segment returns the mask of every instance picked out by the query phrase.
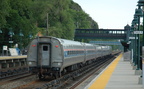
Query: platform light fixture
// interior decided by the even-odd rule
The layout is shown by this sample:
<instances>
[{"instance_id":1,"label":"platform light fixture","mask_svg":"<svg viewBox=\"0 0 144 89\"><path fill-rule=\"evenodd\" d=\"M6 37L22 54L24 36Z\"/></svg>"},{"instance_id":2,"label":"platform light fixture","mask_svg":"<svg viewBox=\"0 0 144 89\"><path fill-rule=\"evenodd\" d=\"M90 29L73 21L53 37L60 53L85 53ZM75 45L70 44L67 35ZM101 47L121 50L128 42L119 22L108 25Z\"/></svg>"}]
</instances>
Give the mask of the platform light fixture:
<instances>
[{"instance_id":1,"label":"platform light fixture","mask_svg":"<svg viewBox=\"0 0 144 89\"><path fill-rule=\"evenodd\" d=\"M8 34L10 37L10 41L9 42L11 45L10 47L12 47L13 40L12 42L12 36L14 35L14 31L13 33L12 28L9 28L9 30Z\"/></svg>"},{"instance_id":2,"label":"platform light fixture","mask_svg":"<svg viewBox=\"0 0 144 89\"><path fill-rule=\"evenodd\" d=\"M132 56L134 65L135 67L137 64L137 54L136 56L137 52L137 43L136 45L137 38L136 40L137 37L134 33L133 35L134 30L138 29L137 28L138 20L138 18L134 18L132 21L131 29L131 33L132 37L134 37L133 41L132 39L132 44L131 45L133 49L133 58Z\"/></svg>"},{"instance_id":3,"label":"platform light fixture","mask_svg":"<svg viewBox=\"0 0 144 89\"><path fill-rule=\"evenodd\" d=\"M19 46L20 50L20 54L22 54L21 50L22 46L22 38L24 35L22 32L21 28L20 30L20 34L19 32L20 40L20 45Z\"/></svg>"},{"instance_id":4,"label":"platform light fixture","mask_svg":"<svg viewBox=\"0 0 144 89\"><path fill-rule=\"evenodd\" d=\"M135 16L141 16L139 17L143 16L143 13L141 8L139 8L135 10Z\"/></svg>"},{"instance_id":5,"label":"platform light fixture","mask_svg":"<svg viewBox=\"0 0 144 89\"><path fill-rule=\"evenodd\" d=\"M136 18L135 17L132 21L132 25L136 25L138 23L138 19Z\"/></svg>"},{"instance_id":6,"label":"platform light fixture","mask_svg":"<svg viewBox=\"0 0 144 89\"><path fill-rule=\"evenodd\" d=\"M143 5L144 1L144 0L139 0L138 3L142 3Z\"/></svg>"},{"instance_id":7,"label":"platform light fixture","mask_svg":"<svg viewBox=\"0 0 144 89\"><path fill-rule=\"evenodd\" d=\"M14 34L14 31L13 33L12 28L10 28L9 31L8 36L9 34L11 38Z\"/></svg>"},{"instance_id":8,"label":"platform light fixture","mask_svg":"<svg viewBox=\"0 0 144 89\"><path fill-rule=\"evenodd\" d=\"M0 27L0 33L3 33L1 29Z\"/></svg>"},{"instance_id":9,"label":"platform light fixture","mask_svg":"<svg viewBox=\"0 0 144 89\"><path fill-rule=\"evenodd\" d=\"M34 37L30 34L29 37L30 38Z\"/></svg>"},{"instance_id":10,"label":"platform light fixture","mask_svg":"<svg viewBox=\"0 0 144 89\"><path fill-rule=\"evenodd\" d=\"M22 32L22 30L20 30L19 36L22 36L20 37L24 36Z\"/></svg>"}]
</instances>

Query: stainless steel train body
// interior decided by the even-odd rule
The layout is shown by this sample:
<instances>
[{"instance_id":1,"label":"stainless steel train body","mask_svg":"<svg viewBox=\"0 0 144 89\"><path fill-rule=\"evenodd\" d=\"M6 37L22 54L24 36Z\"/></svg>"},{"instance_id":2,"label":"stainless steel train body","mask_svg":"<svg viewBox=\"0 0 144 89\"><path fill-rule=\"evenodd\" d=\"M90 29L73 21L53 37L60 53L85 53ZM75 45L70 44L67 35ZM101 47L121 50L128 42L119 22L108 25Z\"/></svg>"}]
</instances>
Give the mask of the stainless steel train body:
<instances>
[{"instance_id":1,"label":"stainless steel train body","mask_svg":"<svg viewBox=\"0 0 144 89\"><path fill-rule=\"evenodd\" d=\"M77 66L83 65L89 62L93 59L95 59L98 57L104 56L106 55L110 55L112 50L110 46L101 46L95 45L79 42L68 40L52 37L38 37L40 38L36 38L30 43L28 51L28 63L31 69L32 68L38 69L41 71L37 71L42 74L46 73L46 74L50 73L54 73L57 71L60 73L65 70L71 70L77 68Z\"/></svg>"}]
</instances>

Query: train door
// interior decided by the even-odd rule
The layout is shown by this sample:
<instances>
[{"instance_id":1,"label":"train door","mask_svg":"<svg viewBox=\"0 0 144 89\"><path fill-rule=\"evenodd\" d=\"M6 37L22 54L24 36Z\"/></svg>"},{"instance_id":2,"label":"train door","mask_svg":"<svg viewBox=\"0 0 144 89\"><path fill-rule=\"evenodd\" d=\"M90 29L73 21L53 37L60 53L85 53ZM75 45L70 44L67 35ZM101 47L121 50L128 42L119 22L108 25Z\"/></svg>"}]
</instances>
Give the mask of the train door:
<instances>
[{"instance_id":1,"label":"train door","mask_svg":"<svg viewBox=\"0 0 144 89\"><path fill-rule=\"evenodd\" d=\"M39 44L39 51L37 52L39 52L38 56L39 54L38 60L40 61L38 62L40 66L46 66L44 67L49 66L50 66L50 45L48 44Z\"/></svg>"}]
</instances>

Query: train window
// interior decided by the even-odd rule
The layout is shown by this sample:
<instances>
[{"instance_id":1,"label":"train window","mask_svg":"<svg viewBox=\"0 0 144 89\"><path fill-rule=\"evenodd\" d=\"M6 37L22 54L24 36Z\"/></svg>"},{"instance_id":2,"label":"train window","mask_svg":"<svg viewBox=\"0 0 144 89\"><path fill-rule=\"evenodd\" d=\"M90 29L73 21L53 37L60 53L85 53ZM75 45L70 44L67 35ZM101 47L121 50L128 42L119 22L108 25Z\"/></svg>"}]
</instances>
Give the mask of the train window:
<instances>
[{"instance_id":1,"label":"train window","mask_svg":"<svg viewBox=\"0 0 144 89\"><path fill-rule=\"evenodd\" d=\"M43 46L43 51L48 51L48 46Z\"/></svg>"},{"instance_id":2,"label":"train window","mask_svg":"<svg viewBox=\"0 0 144 89\"><path fill-rule=\"evenodd\" d=\"M71 55L71 51L68 51L68 55Z\"/></svg>"}]
</instances>

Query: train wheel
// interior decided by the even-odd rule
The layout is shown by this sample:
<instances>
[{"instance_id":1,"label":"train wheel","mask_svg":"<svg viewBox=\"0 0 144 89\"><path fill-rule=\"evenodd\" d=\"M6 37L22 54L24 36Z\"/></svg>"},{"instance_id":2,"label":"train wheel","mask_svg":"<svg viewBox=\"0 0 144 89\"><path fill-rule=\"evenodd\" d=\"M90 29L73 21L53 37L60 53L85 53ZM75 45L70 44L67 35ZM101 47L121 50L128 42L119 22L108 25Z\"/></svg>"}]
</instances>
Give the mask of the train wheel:
<instances>
[{"instance_id":1,"label":"train wheel","mask_svg":"<svg viewBox=\"0 0 144 89\"><path fill-rule=\"evenodd\" d=\"M58 72L57 72L53 74L54 78L56 79L60 77L60 73Z\"/></svg>"},{"instance_id":2,"label":"train wheel","mask_svg":"<svg viewBox=\"0 0 144 89\"><path fill-rule=\"evenodd\" d=\"M41 80L45 79L45 76L41 74L38 74L39 79Z\"/></svg>"},{"instance_id":3,"label":"train wheel","mask_svg":"<svg viewBox=\"0 0 144 89\"><path fill-rule=\"evenodd\" d=\"M67 70L65 69L60 73L63 75L67 73Z\"/></svg>"},{"instance_id":4,"label":"train wheel","mask_svg":"<svg viewBox=\"0 0 144 89\"><path fill-rule=\"evenodd\" d=\"M58 77L58 75L56 74L54 74L54 78L57 79Z\"/></svg>"}]
</instances>

